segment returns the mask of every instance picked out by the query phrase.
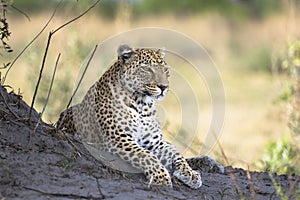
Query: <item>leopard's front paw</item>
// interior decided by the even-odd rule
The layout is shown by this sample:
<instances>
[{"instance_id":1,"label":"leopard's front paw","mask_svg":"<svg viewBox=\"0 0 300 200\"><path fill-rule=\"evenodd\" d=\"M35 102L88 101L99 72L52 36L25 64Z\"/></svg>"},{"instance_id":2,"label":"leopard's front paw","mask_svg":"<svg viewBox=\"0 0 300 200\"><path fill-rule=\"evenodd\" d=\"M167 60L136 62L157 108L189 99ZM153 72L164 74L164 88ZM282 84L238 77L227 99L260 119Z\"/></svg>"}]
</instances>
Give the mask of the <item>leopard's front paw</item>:
<instances>
[{"instance_id":1,"label":"leopard's front paw","mask_svg":"<svg viewBox=\"0 0 300 200\"><path fill-rule=\"evenodd\" d=\"M191 170L192 171L174 171L173 175L180 180L185 184L194 189L201 187L202 183L201 177L200 173L199 173L195 171Z\"/></svg>"},{"instance_id":2,"label":"leopard's front paw","mask_svg":"<svg viewBox=\"0 0 300 200\"><path fill-rule=\"evenodd\" d=\"M223 174L224 172L224 166L223 166L212 158L208 156L198 156L200 157L187 158L186 160L190 167L195 170L199 170L203 172L208 172L219 173Z\"/></svg>"},{"instance_id":3,"label":"leopard's front paw","mask_svg":"<svg viewBox=\"0 0 300 200\"><path fill-rule=\"evenodd\" d=\"M148 187L149 187L153 184L154 185L165 185L171 187L172 187L172 183L170 175L168 171L165 167L162 166L162 167L156 169L150 170L147 172L146 173L147 178L149 179L149 183Z\"/></svg>"}]
</instances>

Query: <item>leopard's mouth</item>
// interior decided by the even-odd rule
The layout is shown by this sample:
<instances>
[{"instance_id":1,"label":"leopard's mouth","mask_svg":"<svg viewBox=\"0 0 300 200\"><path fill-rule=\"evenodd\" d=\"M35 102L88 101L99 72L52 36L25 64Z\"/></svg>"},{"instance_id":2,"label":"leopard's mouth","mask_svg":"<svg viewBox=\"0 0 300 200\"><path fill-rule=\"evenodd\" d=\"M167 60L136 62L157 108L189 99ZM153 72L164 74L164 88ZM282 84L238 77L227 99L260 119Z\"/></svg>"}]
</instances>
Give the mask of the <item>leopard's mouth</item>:
<instances>
[{"instance_id":1,"label":"leopard's mouth","mask_svg":"<svg viewBox=\"0 0 300 200\"><path fill-rule=\"evenodd\" d=\"M142 89L143 93L146 95L154 98L154 100L159 101L160 101L167 95L168 87L169 86L157 85L153 86L145 85L144 86Z\"/></svg>"}]
</instances>

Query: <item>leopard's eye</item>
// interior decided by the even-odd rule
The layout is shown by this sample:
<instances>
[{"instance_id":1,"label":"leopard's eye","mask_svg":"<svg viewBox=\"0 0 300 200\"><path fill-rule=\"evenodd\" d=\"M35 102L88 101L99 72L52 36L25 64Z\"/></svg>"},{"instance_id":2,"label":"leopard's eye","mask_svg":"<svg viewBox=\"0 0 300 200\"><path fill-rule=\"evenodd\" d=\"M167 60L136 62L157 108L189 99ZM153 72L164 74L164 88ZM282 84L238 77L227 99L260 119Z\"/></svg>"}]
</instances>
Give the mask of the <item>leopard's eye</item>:
<instances>
[{"instance_id":1,"label":"leopard's eye","mask_svg":"<svg viewBox=\"0 0 300 200\"><path fill-rule=\"evenodd\" d=\"M155 73L154 69L146 65L141 65L141 69L140 67L141 71L148 73L152 73L150 74Z\"/></svg>"}]
</instances>

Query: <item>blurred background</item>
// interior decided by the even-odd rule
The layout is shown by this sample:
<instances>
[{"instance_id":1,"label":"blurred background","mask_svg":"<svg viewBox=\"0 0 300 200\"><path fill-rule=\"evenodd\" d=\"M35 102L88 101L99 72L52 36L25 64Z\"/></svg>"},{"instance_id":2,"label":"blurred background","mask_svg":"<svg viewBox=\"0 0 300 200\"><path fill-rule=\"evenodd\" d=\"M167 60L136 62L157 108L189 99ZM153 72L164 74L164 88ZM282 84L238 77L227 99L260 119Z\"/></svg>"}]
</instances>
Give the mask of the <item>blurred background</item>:
<instances>
[{"instance_id":1,"label":"blurred background","mask_svg":"<svg viewBox=\"0 0 300 200\"><path fill-rule=\"evenodd\" d=\"M56 58L58 53L62 54L51 96L43 118L46 122L53 123L57 120L59 113L64 110L69 99L82 64L96 44L100 43L114 35L134 28L151 27L158 27L170 29L183 33L202 45L208 52L218 69L223 81L226 95L226 117L220 141L221 147L217 145L210 154L223 163L252 170L269 170L284 173L299 173L299 151L297 143L299 136L299 120L297 98L298 81L295 69L299 68L300 46L297 41L300 35L299 1L271 0L163 0L102 0L89 12L81 18L58 32L53 36L49 50L46 64L35 106L36 110L41 111L45 102ZM2 44L0 59L3 66L0 71L2 79L11 62L32 39L40 32L51 16L56 7L57 12L44 31L16 62L9 72L5 83L21 93L25 101L30 105L36 84L46 45L49 32L80 14L92 5L95 1L71 0L63 0L58 8L58 0L39 1L33 0L1 0L2 12L1 16L8 24L8 30L11 34L6 38L1 39L7 43ZM195 140L191 150L185 156L196 156L201 141ZM2 19L1 24L1 33L3 37L4 24ZM228 162L226 163L222 150L225 152Z\"/></svg>"}]
</instances>

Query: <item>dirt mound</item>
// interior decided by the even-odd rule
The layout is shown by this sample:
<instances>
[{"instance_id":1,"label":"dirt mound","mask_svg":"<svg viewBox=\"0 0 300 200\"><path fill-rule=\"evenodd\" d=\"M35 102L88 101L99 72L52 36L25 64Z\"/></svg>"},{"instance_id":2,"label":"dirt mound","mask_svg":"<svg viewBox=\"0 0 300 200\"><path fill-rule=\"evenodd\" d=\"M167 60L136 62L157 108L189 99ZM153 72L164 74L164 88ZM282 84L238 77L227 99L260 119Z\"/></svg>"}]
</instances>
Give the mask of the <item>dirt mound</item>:
<instances>
[{"instance_id":1,"label":"dirt mound","mask_svg":"<svg viewBox=\"0 0 300 200\"><path fill-rule=\"evenodd\" d=\"M271 178L267 172L249 172L242 169L234 169L227 166L225 174L203 173L203 185L200 189L194 190L183 185L174 179L174 189L156 186L148 189L145 177L141 174L123 174L105 166L90 156L81 143L66 138L52 126L43 122L36 126L40 114L33 110L29 120L28 115L30 109L20 96L13 93L7 93L6 88L0 87L0 199L198 199L239 199L243 198L248 199L281 199L282 195L289 199L295 199L300 197L299 180L298 176L277 175L273 174ZM276 187L281 188L281 194Z\"/></svg>"}]
</instances>

